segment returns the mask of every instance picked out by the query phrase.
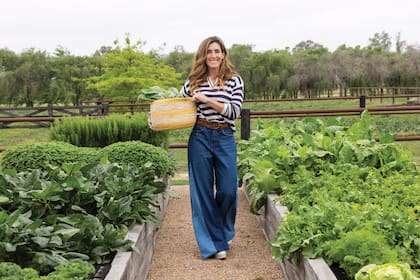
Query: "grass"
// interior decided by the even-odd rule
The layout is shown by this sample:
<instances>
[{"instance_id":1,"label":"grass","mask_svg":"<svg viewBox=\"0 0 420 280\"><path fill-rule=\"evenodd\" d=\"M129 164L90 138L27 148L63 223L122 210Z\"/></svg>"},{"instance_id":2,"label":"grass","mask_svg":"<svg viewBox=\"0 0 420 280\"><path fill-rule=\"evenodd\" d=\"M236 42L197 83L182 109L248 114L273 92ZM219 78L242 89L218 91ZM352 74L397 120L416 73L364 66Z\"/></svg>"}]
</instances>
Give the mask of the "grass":
<instances>
[{"instance_id":1,"label":"grass","mask_svg":"<svg viewBox=\"0 0 420 280\"><path fill-rule=\"evenodd\" d=\"M186 173L188 172L187 159L187 149L183 148L178 148L174 149L169 149L170 154L173 155L173 156L178 164L178 173Z\"/></svg>"},{"instance_id":2,"label":"grass","mask_svg":"<svg viewBox=\"0 0 420 280\"><path fill-rule=\"evenodd\" d=\"M171 179L171 181L170 181L172 186L182 186L187 185L189 184L189 180L186 179L182 180L175 179Z\"/></svg>"},{"instance_id":3,"label":"grass","mask_svg":"<svg viewBox=\"0 0 420 280\"><path fill-rule=\"evenodd\" d=\"M359 99L347 100L345 99L343 100L304 101L282 101L267 103L249 102L245 102L243 106L244 108L248 108L252 110L258 111L269 110L289 110L330 109L355 108L359 107ZM382 103L380 99L372 99L366 98L366 107L375 107L395 105L402 105L406 103L407 99L405 98L399 98L395 99L395 103L393 104L391 99L382 99Z\"/></svg>"},{"instance_id":4,"label":"grass","mask_svg":"<svg viewBox=\"0 0 420 280\"><path fill-rule=\"evenodd\" d=\"M7 149L15 146L21 144L26 144L49 141L49 128L40 128L22 129L0 129L0 147Z\"/></svg>"},{"instance_id":5,"label":"grass","mask_svg":"<svg viewBox=\"0 0 420 280\"><path fill-rule=\"evenodd\" d=\"M399 142L405 149L410 151L413 157L413 160L416 164L419 170L420 170L420 141L409 141L405 142Z\"/></svg>"},{"instance_id":6,"label":"grass","mask_svg":"<svg viewBox=\"0 0 420 280\"><path fill-rule=\"evenodd\" d=\"M10 149L16 146L21 145L36 143L49 141L49 128L13 128L9 129L0 129L0 148L5 150ZM2 153L0 153L0 161L2 156Z\"/></svg>"}]
</instances>

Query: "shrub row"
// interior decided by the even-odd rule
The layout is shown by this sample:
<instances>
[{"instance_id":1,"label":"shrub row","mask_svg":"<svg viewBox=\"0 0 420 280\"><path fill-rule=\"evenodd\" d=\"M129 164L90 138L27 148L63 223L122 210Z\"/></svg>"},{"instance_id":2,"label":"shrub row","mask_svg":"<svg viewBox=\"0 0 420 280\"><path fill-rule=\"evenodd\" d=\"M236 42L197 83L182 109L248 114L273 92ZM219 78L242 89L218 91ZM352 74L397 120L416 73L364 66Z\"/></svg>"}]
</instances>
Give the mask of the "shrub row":
<instances>
[{"instance_id":1,"label":"shrub row","mask_svg":"<svg viewBox=\"0 0 420 280\"><path fill-rule=\"evenodd\" d=\"M167 151L159 147L139 141L118 142L105 147L101 149L99 148L78 147L68 143L55 141L44 143L37 143L19 146L13 149L7 150L4 154L0 163L0 167L4 169L14 169L18 171L26 171L36 169L44 170L48 169L48 165L60 166L66 163L71 163L76 162L88 164L98 162L105 157L111 162L128 164L128 162L136 166L141 166L149 161L150 167L158 178L167 175L173 175L175 171L176 165L174 159L170 157Z\"/></svg>"},{"instance_id":2,"label":"shrub row","mask_svg":"<svg viewBox=\"0 0 420 280\"><path fill-rule=\"evenodd\" d=\"M119 114L112 114L104 118L74 117L64 118L60 120L56 120L50 130L50 140L67 142L76 146L87 147L104 147L113 143L136 140L151 144L157 146L168 147L168 132L164 131L158 132L154 131L149 128L147 115L144 113L127 116Z\"/></svg>"}]
</instances>

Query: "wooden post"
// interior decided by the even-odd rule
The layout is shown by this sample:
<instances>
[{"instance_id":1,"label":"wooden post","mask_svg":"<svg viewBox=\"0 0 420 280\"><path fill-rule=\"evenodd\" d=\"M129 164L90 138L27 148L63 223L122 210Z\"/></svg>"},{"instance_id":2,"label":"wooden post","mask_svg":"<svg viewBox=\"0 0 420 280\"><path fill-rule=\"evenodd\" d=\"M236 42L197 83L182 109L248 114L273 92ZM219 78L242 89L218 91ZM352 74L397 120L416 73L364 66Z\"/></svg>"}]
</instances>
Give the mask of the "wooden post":
<instances>
[{"instance_id":1,"label":"wooden post","mask_svg":"<svg viewBox=\"0 0 420 280\"><path fill-rule=\"evenodd\" d=\"M248 140L250 137L250 109L242 109L241 112L241 139L246 140Z\"/></svg>"},{"instance_id":2,"label":"wooden post","mask_svg":"<svg viewBox=\"0 0 420 280\"><path fill-rule=\"evenodd\" d=\"M48 104L47 108L48 116L51 117L53 116L53 108L52 104Z\"/></svg>"},{"instance_id":3,"label":"wooden post","mask_svg":"<svg viewBox=\"0 0 420 280\"><path fill-rule=\"evenodd\" d=\"M359 95L359 107L364 109L360 112L361 113L361 115L364 110L366 106L366 97L365 95L361 95L360 97Z\"/></svg>"},{"instance_id":4,"label":"wooden post","mask_svg":"<svg viewBox=\"0 0 420 280\"><path fill-rule=\"evenodd\" d=\"M108 115L109 111L109 108L107 103L103 103L99 106L101 106L101 115Z\"/></svg>"}]
</instances>

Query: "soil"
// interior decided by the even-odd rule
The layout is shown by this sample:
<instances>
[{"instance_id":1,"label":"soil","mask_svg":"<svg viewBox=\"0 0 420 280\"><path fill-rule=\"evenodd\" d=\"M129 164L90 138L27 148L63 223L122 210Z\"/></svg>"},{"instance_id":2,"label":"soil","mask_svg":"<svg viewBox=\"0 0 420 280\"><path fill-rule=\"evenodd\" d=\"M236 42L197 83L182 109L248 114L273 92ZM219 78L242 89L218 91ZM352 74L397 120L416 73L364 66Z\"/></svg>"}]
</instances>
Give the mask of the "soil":
<instances>
[{"instance_id":1,"label":"soil","mask_svg":"<svg viewBox=\"0 0 420 280\"><path fill-rule=\"evenodd\" d=\"M164 219L159 230L154 253L147 280L195 279L206 280L206 279L253 280L284 279L281 271L273 258L268 244L255 216L250 213L248 202L245 196L243 188L238 189L239 203L236 225L236 235L233 241L226 260L209 259L205 260L201 259L195 239L191 221L191 212L188 186L172 186L173 190L180 195L180 199L170 198Z\"/></svg>"}]
</instances>

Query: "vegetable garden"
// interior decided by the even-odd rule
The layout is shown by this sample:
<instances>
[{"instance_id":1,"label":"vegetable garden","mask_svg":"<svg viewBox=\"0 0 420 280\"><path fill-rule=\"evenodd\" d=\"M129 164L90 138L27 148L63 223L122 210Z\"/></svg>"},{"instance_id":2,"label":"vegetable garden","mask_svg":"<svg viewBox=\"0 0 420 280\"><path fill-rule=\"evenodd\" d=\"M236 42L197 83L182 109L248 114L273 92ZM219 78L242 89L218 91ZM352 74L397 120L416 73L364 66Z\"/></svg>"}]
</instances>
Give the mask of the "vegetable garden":
<instances>
[{"instance_id":1,"label":"vegetable garden","mask_svg":"<svg viewBox=\"0 0 420 280\"><path fill-rule=\"evenodd\" d=\"M0 177L0 280L23 276L17 279L87 279L95 276L95 270L111 261L116 252L138 250L132 241L125 239L127 232L134 224L157 223L158 219L154 209L159 206L155 200L157 194L170 194L164 182L158 179L175 173L175 164L165 149L144 142L165 143L165 137L160 133L140 134L147 126L147 118L129 129L130 120L124 121L121 115L120 119L112 118L106 121L91 120L96 124L82 126L86 119L69 119L72 125L79 124L77 130L65 121L51 129L52 136L65 138L67 132L72 132L73 138L78 137L78 143L82 143L85 136L93 140L102 133L107 134L115 142L91 147L79 147L65 142L55 141L22 145L8 150L2 155ZM136 141L121 141L126 135L121 132L132 133L145 137Z\"/></svg>"},{"instance_id":2,"label":"vegetable garden","mask_svg":"<svg viewBox=\"0 0 420 280\"><path fill-rule=\"evenodd\" d=\"M290 213L279 227L276 240L271 244L274 257L279 260L289 258L295 265L299 262L301 255L308 258L322 257L331 265L339 266L351 280L364 265L401 262L418 271L420 267L420 227L419 222L420 176L409 152L393 141L393 136L383 135L379 143L372 139L371 117L366 111L360 120L348 126L338 119L330 119L324 120L309 118L292 122L279 121L270 125L264 125L260 120L249 141L240 141L239 168L242 179L253 198L250 210L257 214L259 209L264 205L269 193L278 193L278 201L289 208Z\"/></svg>"}]
</instances>

